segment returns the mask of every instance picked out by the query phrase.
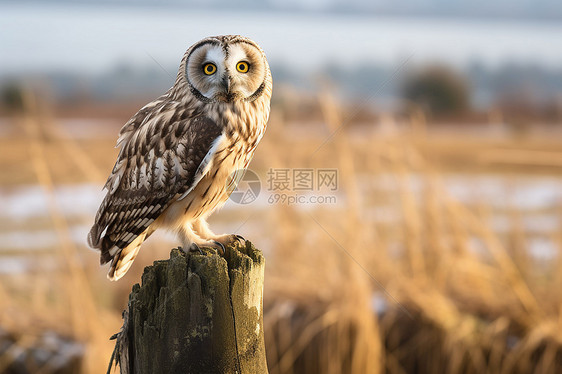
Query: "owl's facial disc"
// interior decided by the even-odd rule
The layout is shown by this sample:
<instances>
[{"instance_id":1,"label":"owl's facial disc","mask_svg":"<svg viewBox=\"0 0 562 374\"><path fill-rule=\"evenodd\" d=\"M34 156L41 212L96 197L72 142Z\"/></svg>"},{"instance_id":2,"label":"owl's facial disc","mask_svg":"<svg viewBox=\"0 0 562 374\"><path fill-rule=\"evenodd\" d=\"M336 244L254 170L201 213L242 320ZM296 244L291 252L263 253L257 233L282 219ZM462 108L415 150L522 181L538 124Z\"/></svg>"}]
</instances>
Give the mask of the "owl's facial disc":
<instances>
[{"instance_id":1,"label":"owl's facial disc","mask_svg":"<svg viewBox=\"0 0 562 374\"><path fill-rule=\"evenodd\" d=\"M260 88L265 79L266 71L263 55L255 46L247 42L241 41L224 45L213 42L209 42L195 48L188 58L186 70L187 79L195 91L196 97L200 95L200 99L207 101L213 101L232 102L240 100L249 100Z\"/></svg>"}]
</instances>

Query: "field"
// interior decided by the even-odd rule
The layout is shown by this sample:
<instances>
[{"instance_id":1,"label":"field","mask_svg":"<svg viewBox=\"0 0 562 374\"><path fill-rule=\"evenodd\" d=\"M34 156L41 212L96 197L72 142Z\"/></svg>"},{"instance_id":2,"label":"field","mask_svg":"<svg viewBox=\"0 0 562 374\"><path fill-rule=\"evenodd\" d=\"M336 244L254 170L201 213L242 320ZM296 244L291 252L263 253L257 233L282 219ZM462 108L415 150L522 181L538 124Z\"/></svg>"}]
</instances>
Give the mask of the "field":
<instances>
[{"instance_id":1,"label":"field","mask_svg":"<svg viewBox=\"0 0 562 374\"><path fill-rule=\"evenodd\" d=\"M354 120L354 112L326 95L317 102L318 120L289 121L285 106L274 107L268 130L250 167L261 179L261 195L251 204L230 203L209 222L216 231L239 232L264 252L267 261L264 309L265 336L270 373L554 373L562 371L562 178L562 140L559 127L535 126L531 130L513 129L491 121L470 126L435 125L419 114L404 116L381 115L365 123ZM0 337L12 344L0 355L0 373L32 357L31 348L42 345L55 358L35 372L51 373L60 362L75 362L85 374L105 371L114 346L108 338L120 328L122 312L132 285L139 280L144 266L166 257L176 243L166 234L157 234L147 242L131 271L118 283L107 282L96 253L86 249L85 237L103 195L101 188L118 152L113 147L124 116L60 116L53 108L30 95L25 113L2 118L0 130ZM271 186L271 171L296 170L336 170L337 186L315 186L307 190ZM305 200L290 205L290 197L303 196Z\"/></svg>"}]
</instances>

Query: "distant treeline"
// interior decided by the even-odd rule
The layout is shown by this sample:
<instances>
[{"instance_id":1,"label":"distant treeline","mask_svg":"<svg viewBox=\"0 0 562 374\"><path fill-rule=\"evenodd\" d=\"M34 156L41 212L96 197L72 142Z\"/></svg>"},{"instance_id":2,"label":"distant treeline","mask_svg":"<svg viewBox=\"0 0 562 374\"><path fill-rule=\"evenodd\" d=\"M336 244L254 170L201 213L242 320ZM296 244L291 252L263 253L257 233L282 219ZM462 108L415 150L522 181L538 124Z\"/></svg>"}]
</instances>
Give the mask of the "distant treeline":
<instances>
[{"instance_id":1,"label":"distant treeline","mask_svg":"<svg viewBox=\"0 0 562 374\"><path fill-rule=\"evenodd\" d=\"M394 109L404 107L404 102L414 103L430 114L475 111L484 111L496 108L535 115L558 118L562 109L562 69L553 69L534 65L508 64L492 68L478 63L474 63L462 69L441 65L420 66L411 64L395 67L367 63L348 67L328 66L320 70L299 72L280 66L271 66L276 88L290 86L292 91L307 93L313 96L328 86L342 98L366 99ZM174 82L176 75L176 67L161 68L157 66L144 69L134 69L126 65L121 65L105 73L94 75L66 72L53 72L44 74L7 77L0 78L0 89L2 93L2 106L7 107L17 105L17 90L19 86L30 85L43 91L53 100L62 104L93 101L118 103L151 99L165 92Z\"/></svg>"}]
</instances>

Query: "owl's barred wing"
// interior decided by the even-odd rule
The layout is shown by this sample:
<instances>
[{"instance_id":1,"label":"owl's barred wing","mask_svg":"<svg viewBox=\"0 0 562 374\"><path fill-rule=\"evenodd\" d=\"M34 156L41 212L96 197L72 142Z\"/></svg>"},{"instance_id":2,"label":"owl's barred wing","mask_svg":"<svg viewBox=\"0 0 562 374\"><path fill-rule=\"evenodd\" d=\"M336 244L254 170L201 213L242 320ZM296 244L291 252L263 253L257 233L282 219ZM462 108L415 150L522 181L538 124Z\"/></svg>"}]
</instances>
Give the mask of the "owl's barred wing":
<instances>
[{"instance_id":1,"label":"owl's barred wing","mask_svg":"<svg viewBox=\"0 0 562 374\"><path fill-rule=\"evenodd\" d=\"M160 112L156 115L146 120L127 132L124 139L123 132L129 124L122 130L119 142L121 149L118 159L106 184L108 192L99 209L93 226L88 237L90 246L101 250L100 263L107 263L145 231L171 203L194 186L208 168L209 161L222 135L222 128L209 118L202 116L183 118L189 114Z\"/></svg>"}]
</instances>

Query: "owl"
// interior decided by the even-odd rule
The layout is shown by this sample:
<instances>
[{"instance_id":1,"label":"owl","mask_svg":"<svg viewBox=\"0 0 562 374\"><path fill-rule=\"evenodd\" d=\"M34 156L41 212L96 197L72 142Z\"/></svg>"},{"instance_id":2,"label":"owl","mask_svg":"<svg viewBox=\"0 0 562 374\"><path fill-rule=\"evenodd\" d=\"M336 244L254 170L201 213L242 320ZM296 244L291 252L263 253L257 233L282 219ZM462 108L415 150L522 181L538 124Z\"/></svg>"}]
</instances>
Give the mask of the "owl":
<instances>
[{"instance_id":1,"label":"owl","mask_svg":"<svg viewBox=\"0 0 562 374\"><path fill-rule=\"evenodd\" d=\"M211 231L206 221L210 214L225 203L229 196L229 176L237 171L246 169L265 130L269 115L272 90L271 72L264 52L253 40L237 35L207 37L191 46L183 56L174 85L164 94L138 111L120 130L117 145L120 149L117 160L105 185L106 195L99 208L88 237L88 243L92 248L100 250L100 264L111 262L108 278L117 281L129 270L142 244L156 229L163 228L176 233L183 250L210 247L222 252L227 244L238 239L237 235L217 235Z\"/></svg>"}]
</instances>

